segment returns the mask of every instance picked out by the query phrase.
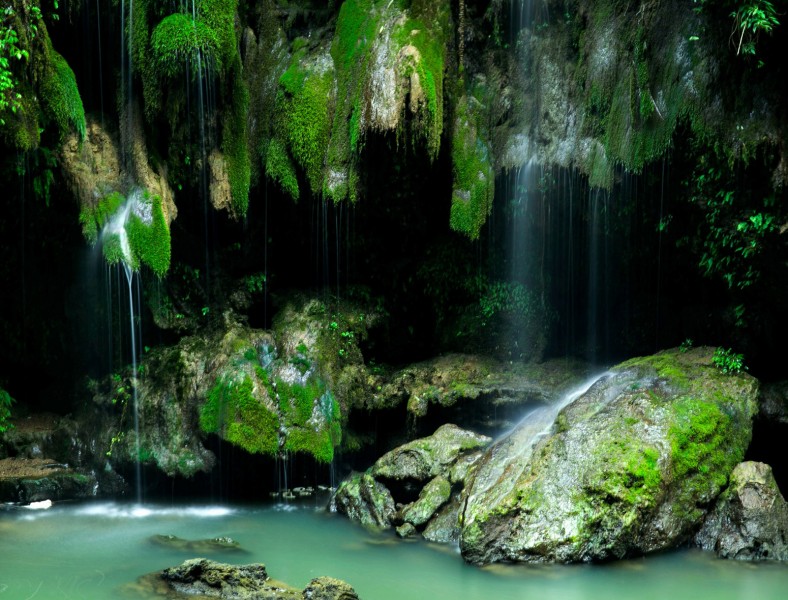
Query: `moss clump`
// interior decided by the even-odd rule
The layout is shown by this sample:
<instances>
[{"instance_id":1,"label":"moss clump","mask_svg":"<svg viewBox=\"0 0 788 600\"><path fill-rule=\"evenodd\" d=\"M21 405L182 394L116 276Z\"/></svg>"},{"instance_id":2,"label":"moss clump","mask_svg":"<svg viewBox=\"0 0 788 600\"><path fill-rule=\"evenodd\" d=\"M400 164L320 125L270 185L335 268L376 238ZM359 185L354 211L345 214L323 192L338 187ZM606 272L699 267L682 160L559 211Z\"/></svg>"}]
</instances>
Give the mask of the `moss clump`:
<instances>
[{"instance_id":1,"label":"moss clump","mask_svg":"<svg viewBox=\"0 0 788 600\"><path fill-rule=\"evenodd\" d=\"M490 147L481 134L484 130L480 125L481 104L474 97L462 96L457 105L452 144L453 188L450 221L451 228L466 235L472 239L477 239L482 226L491 212L494 195L494 172Z\"/></svg>"},{"instance_id":2,"label":"moss clump","mask_svg":"<svg viewBox=\"0 0 788 600\"><path fill-rule=\"evenodd\" d=\"M123 195L118 192L113 192L99 200L94 208L83 205L80 214L79 219L85 239L90 243L93 244L97 241L99 232L110 219L121 207L125 201Z\"/></svg>"},{"instance_id":3,"label":"moss clump","mask_svg":"<svg viewBox=\"0 0 788 600\"><path fill-rule=\"evenodd\" d=\"M106 236L103 241L102 250L106 262L110 265L120 264L125 260L124 251L122 245L121 239L119 234L115 233Z\"/></svg>"},{"instance_id":4,"label":"moss clump","mask_svg":"<svg viewBox=\"0 0 788 600\"><path fill-rule=\"evenodd\" d=\"M162 277L169 271L171 252L170 232L162 209L161 200L158 196L151 196L146 191L139 200L139 208L132 211L127 220L126 227L130 249L137 263L143 263L149 266L157 276Z\"/></svg>"},{"instance_id":5,"label":"moss clump","mask_svg":"<svg viewBox=\"0 0 788 600\"><path fill-rule=\"evenodd\" d=\"M413 127L415 136L425 141L429 157L433 159L437 156L440 146L444 119L443 101L444 75L447 47L447 39L450 29L450 8L447 1L417 0L411 3L410 10L412 17L400 21L393 33L397 48L416 48L417 53L399 52L405 59L399 66L402 75L409 78L420 90L417 100L417 105L413 107L413 97L417 95L417 90L411 85L411 109L415 117Z\"/></svg>"},{"instance_id":6,"label":"moss clump","mask_svg":"<svg viewBox=\"0 0 788 600\"><path fill-rule=\"evenodd\" d=\"M189 15L181 13L175 13L162 20L153 31L150 42L153 60L156 68L163 76L172 77L180 74L186 65L190 64L193 71L197 73L198 55L205 61L202 66L207 66L215 61L218 43L218 35L202 21L196 21Z\"/></svg>"},{"instance_id":7,"label":"moss clump","mask_svg":"<svg viewBox=\"0 0 788 600\"><path fill-rule=\"evenodd\" d=\"M49 45L50 64L46 70L41 85L42 102L48 115L52 118L62 138L66 136L71 130L75 130L79 135L80 139L84 139L86 131L85 113L73 71L63 57Z\"/></svg>"},{"instance_id":8,"label":"moss clump","mask_svg":"<svg viewBox=\"0 0 788 600\"><path fill-rule=\"evenodd\" d=\"M225 155L234 211L236 215L245 215L248 208L251 176L251 165L247 141L246 117L248 112L249 100L248 90L241 76L240 69L240 58L238 60L231 86L230 109L224 120L222 149Z\"/></svg>"},{"instance_id":9,"label":"moss clump","mask_svg":"<svg viewBox=\"0 0 788 600\"><path fill-rule=\"evenodd\" d=\"M682 481L682 494L688 498L695 498L702 504L713 499L726 484L729 476L736 464L742 461L750 440L750 431L734 426L731 419L716 402L686 397L678 400L674 406L674 419L668 432L675 479ZM694 518L703 515L702 508L690 508L690 517ZM678 506L689 505L685 503Z\"/></svg>"},{"instance_id":10,"label":"moss clump","mask_svg":"<svg viewBox=\"0 0 788 600\"><path fill-rule=\"evenodd\" d=\"M333 103L333 71L330 60L319 56L315 62L306 61L306 48L293 53L290 65L280 78L276 102L276 114L281 116L277 119L276 134L277 144L272 143L273 149L272 164L277 170L268 175L286 183L285 190L289 192L293 189L293 178L287 171L289 157L304 170L313 194L319 195L322 190L325 178L325 158L331 132L331 107ZM284 146L289 150L289 156L276 155ZM299 193L291 194L296 199Z\"/></svg>"},{"instance_id":11,"label":"moss clump","mask_svg":"<svg viewBox=\"0 0 788 600\"><path fill-rule=\"evenodd\" d=\"M279 418L264 406L253 394L254 385L250 377L246 376L239 382L235 382L228 378L223 378L217 381L209 393L206 402L200 411L200 426L203 432L220 434L227 441L240 447L251 453L276 455L279 449L278 435L279 425Z\"/></svg>"},{"instance_id":12,"label":"moss clump","mask_svg":"<svg viewBox=\"0 0 788 600\"><path fill-rule=\"evenodd\" d=\"M299 200L300 192L295 167L288 153L284 143L279 138L275 138L270 141L266 154L265 170L268 177L277 182L288 195L295 200Z\"/></svg>"}]
</instances>

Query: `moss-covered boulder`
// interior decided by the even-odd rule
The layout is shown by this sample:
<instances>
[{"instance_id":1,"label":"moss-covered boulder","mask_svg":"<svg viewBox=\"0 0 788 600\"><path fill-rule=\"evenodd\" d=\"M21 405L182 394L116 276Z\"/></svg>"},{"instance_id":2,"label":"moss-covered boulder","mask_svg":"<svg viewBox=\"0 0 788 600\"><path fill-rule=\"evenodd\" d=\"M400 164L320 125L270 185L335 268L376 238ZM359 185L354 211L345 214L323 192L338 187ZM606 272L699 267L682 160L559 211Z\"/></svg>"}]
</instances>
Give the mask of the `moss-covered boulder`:
<instances>
[{"instance_id":1,"label":"moss-covered boulder","mask_svg":"<svg viewBox=\"0 0 788 600\"><path fill-rule=\"evenodd\" d=\"M133 597L164 598L175 600L199 597L241 600L359 600L355 590L346 582L328 577L316 577L302 591L287 584L270 578L264 564L233 565L220 563L203 558L186 560L180 565L144 576L135 585L125 586L124 591Z\"/></svg>"},{"instance_id":2,"label":"moss-covered boulder","mask_svg":"<svg viewBox=\"0 0 788 600\"><path fill-rule=\"evenodd\" d=\"M766 464L755 462L743 462L735 468L730 479L730 484L720 497L695 538L695 542L702 548L716 552L719 557L741 560L788 560L788 505L779 490L770 467Z\"/></svg>"},{"instance_id":3,"label":"moss-covered boulder","mask_svg":"<svg viewBox=\"0 0 788 600\"><path fill-rule=\"evenodd\" d=\"M448 541L456 539L457 519L457 495L481 455L480 450L490 443L490 438L448 424L441 427L431 436L407 443L384 455L365 474L354 473L340 485L332 501L332 506L352 520L369 527L384 528L395 527L399 536L406 537L428 531L433 541ZM447 512L440 509L450 505L455 507ZM432 524L433 518L439 518L439 523Z\"/></svg>"},{"instance_id":4,"label":"moss-covered boulder","mask_svg":"<svg viewBox=\"0 0 788 600\"><path fill-rule=\"evenodd\" d=\"M556 420L534 426L535 419L526 418L512 434L489 448L464 492L460 546L466 560L479 564L501 561L555 562L596 561L664 550L690 540L749 445L758 389L757 381L745 374L722 374L712 363L712 349L700 348L685 353L673 350L623 363L599 379L591 388L559 413Z\"/></svg>"},{"instance_id":5,"label":"moss-covered boulder","mask_svg":"<svg viewBox=\"0 0 788 600\"><path fill-rule=\"evenodd\" d=\"M344 481L339 486L332 500L332 508L341 513L346 515L352 520L366 527L384 529L391 526L396 509L390 492L384 485L377 481L368 473L353 473Z\"/></svg>"},{"instance_id":6,"label":"moss-covered boulder","mask_svg":"<svg viewBox=\"0 0 788 600\"><path fill-rule=\"evenodd\" d=\"M460 428L452 424L442 425L432 436L407 443L389 452L376 461L370 472L376 479L428 481L440 475L445 475L463 453L470 452L482 448L491 442L490 438Z\"/></svg>"}]
</instances>

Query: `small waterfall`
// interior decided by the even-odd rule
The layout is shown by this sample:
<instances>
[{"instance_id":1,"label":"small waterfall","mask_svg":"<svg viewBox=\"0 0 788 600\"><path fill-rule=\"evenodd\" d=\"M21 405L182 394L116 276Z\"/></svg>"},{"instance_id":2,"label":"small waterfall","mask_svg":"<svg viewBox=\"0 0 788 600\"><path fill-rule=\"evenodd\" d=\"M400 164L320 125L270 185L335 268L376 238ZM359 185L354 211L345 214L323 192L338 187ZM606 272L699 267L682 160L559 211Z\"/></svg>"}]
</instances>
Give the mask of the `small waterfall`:
<instances>
[{"instance_id":1,"label":"small waterfall","mask_svg":"<svg viewBox=\"0 0 788 600\"><path fill-rule=\"evenodd\" d=\"M121 207L104 226L101 235L102 244L111 239L118 239L123 258L117 266L119 272L121 268L125 275L128 297L130 352L132 367L131 381L135 442L135 492L137 504L142 504L142 478L140 458L140 429L138 387L137 383L139 343L141 335L141 326L139 321L141 310L141 280L136 269L137 263L131 249L126 228L128 218L132 213L147 222L151 216L147 214L146 206L140 202L142 190L135 190ZM122 303L119 295L119 315L122 311ZM118 335L122 338L122 328Z\"/></svg>"},{"instance_id":2,"label":"small waterfall","mask_svg":"<svg viewBox=\"0 0 788 600\"><path fill-rule=\"evenodd\" d=\"M468 495L466 506L480 501L478 497L485 496L485 503L492 496L502 498L508 495L528 465L534 449L541 438L550 434L556 419L561 411L586 393L599 381L607 377L610 373L606 372L589 379L576 388L568 392L559 400L551 405L541 406L527 413L520 423L489 447L471 484L466 488Z\"/></svg>"}]
</instances>

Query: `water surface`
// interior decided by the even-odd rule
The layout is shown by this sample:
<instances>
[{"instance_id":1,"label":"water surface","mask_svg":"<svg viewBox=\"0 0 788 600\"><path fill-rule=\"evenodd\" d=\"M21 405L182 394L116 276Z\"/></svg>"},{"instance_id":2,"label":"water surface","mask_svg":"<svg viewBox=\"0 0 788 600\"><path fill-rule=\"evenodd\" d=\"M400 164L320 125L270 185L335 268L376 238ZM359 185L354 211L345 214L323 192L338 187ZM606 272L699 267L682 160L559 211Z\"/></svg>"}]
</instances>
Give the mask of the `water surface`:
<instances>
[{"instance_id":1,"label":"water surface","mask_svg":"<svg viewBox=\"0 0 788 600\"><path fill-rule=\"evenodd\" d=\"M270 576L302 588L314 577L325 575L347 580L364 600L500 600L532 598L543 600L609 600L613 598L718 600L735 599L783 599L788 597L788 565L741 563L716 559L713 555L697 551L686 551L604 565L556 566L499 566L480 569L464 564L455 548L399 540L392 534L373 534L337 515L323 513L317 500L295 505L225 506L198 506L136 505L116 503L62 504L41 512L7 505L0 512L0 600L107 599L119 597L120 587L144 574L178 564L194 555L151 544L150 536L167 533L186 539L202 539L228 535L239 542L246 553L215 553L207 557L236 564L263 562Z\"/></svg>"}]
</instances>

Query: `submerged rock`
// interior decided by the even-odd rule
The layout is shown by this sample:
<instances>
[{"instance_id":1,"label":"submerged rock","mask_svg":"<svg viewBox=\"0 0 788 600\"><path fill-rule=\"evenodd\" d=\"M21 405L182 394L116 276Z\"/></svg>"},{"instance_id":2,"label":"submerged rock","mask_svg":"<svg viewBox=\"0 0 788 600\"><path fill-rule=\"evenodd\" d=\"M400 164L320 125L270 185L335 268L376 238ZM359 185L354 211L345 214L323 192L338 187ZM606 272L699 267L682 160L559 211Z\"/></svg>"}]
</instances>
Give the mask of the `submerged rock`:
<instances>
[{"instance_id":1,"label":"submerged rock","mask_svg":"<svg viewBox=\"0 0 788 600\"><path fill-rule=\"evenodd\" d=\"M228 537L219 537L210 539L194 540L188 540L172 535L154 535L149 538L150 542L156 545L163 546L174 550L193 553L232 552L246 552L240 547L240 543Z\"/></svg>"},{"instance_id":2,"label":"submerged rock","mask_svg":"<svg viewBox=\"0 0 788 600\"><path fill-rule=\"evenodd\" d=\"M696 544L707 550L713 550L719 557L743 560L788 560L788 504L780 493L770 467L766 464L755 462L743 462L734 469L729 486L720 497L695 538Z\"/></svg>"},{"instance_id":3,"label":"submerged rock","mask_svg":"<svg viewBox=\"0 0 788 600\"><path fill-rule=\"evenodd\" d=\"M203 558L196 558L185 562L178 566L165 569L142 577L135 586L126 589L148 599L152 596L166 598L173 600L192 598L213 598L241 600L358 600L358 596L350 585L342 581L326 577L315 578L302 591L280 582L270 579L264 564L234 565L219 563Z\"/></svg>"},{"instance_id":4,"label":"submerged rock","mask_svg":"<svg viewBox=\"0 0 788 600\"><path fill-rule=\"evenodd\" d=\"M511 435L488 448L472 480L463 491L460 546L465 559L479 565L498 561L561 562L606 560L668 549L689 540L723 487L735 465L740 462L750 441L758 388L757 380L745 374L723 375L711 363L712 349L700 348L684 353L674 350L623 363L597 381L588 391L558 414L554 424L528 431L533 423L527 418Z\"/></svg>"}]
</instances>

